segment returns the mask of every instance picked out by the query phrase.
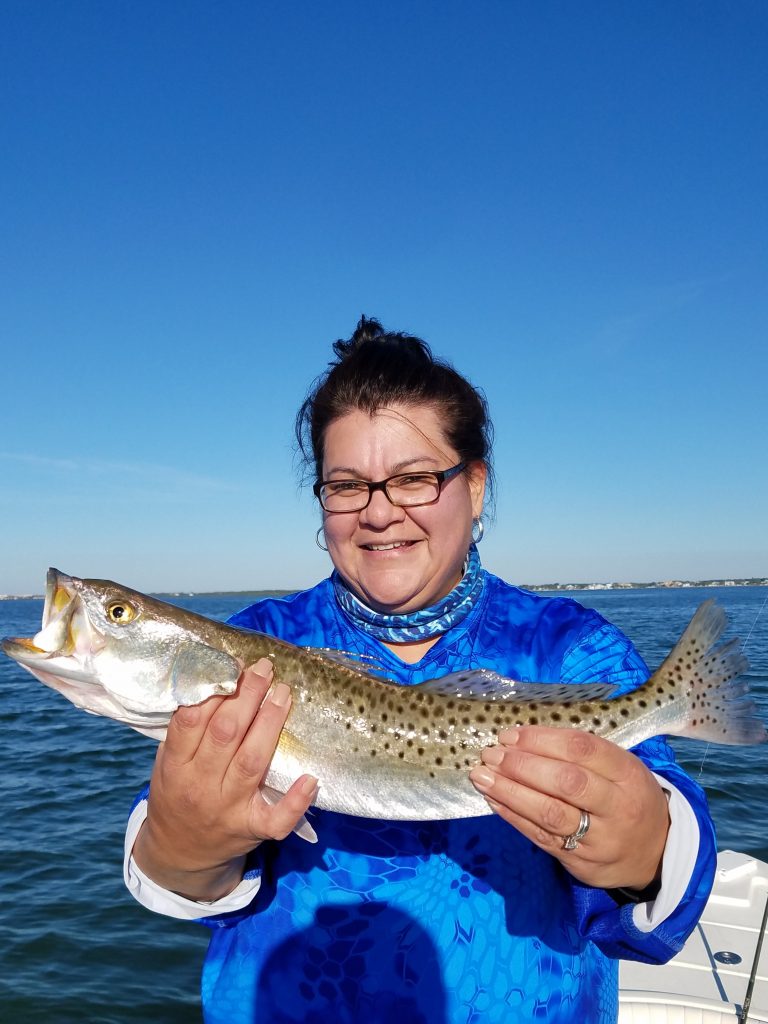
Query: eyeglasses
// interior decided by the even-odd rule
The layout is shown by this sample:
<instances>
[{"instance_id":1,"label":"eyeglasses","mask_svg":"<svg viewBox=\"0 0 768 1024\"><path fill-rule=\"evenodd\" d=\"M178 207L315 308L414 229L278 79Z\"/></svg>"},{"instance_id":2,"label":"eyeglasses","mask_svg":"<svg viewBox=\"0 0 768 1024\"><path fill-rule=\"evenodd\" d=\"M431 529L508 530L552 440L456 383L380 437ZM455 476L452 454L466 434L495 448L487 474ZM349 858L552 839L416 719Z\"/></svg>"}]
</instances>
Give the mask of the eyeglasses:
<instances>
[{"instance_id":1,"label":"eyeglasses","mask_svg":"<svg viewBox=\"0 0 768 1024\"><path fill-rule=\"evenodd\" d=\"M466 468L467 462L461 462L445 471L400 473L378 482L370 482L352 479L319 481L313 486L313 492L319 500L323 509L328 512L360 512L368 506L375 491L383 491L392 505L400 507L416 507L436 502L444 485Z\"/></svg>"}]
</instances>

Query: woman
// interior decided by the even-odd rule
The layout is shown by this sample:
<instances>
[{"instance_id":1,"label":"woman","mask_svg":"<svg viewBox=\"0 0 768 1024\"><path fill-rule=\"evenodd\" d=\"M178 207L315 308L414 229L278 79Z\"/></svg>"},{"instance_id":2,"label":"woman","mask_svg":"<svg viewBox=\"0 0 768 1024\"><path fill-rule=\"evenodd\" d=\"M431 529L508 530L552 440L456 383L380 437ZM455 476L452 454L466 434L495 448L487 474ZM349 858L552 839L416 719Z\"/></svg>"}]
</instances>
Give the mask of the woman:
<instances>
[{"instance_id":1,"label":"woman","mask_svg":"<svg viewBox=\"0 0 768 1024\"><path fill-rule=\"evenodd\" d=\"M174 916L201 919L214 929L202 979L206 1022L294 1021L383 1022L610 1022L617 1016L617 958L663 962L675 953L696 923L711 885L716 853L703 793L680 771L666 742L654 738L630 752L580 731L529 726L502 735L469 775L494 812L487 817L435 822L385 822L313 810L316 846L292 834L323 782L305 775L273 806L258 791L290 707L290 691L264 660L244 671L237 696L177 711L158 755L149 793L140 795L128 829L127 885L144 905ZM315 475L333 576L309 591L252 605L231 621L301 644L375 657L392 679L406 686L465 668L485 667L521 680L616 683L621 693L642 683L649 672L630 642L596 613L566 599L547 599L510 586L480 567L476 545L490 472L489 424L483 399L462 376L435 359L421 340L384 332L376 321L362 319L351 341L335 343L337 359L306 400L297 419L298 439Z\"/></svg>"}]
</instances>

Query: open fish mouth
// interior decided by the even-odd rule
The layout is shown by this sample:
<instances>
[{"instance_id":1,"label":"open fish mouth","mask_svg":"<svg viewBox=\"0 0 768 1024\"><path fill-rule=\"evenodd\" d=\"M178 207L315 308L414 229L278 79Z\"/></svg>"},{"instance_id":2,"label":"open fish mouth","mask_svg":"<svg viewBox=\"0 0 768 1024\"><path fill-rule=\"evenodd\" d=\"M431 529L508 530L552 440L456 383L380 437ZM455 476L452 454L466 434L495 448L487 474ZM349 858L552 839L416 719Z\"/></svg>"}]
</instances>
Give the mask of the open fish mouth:
<instances>
[{"instance_id":1,"label":"open fish mouth","mask_svg":"<svg viewBox=\"0 0 768 1024\"><path fill-rule=\"evenodd\" d=\"M85 646L92 647L94 638L93 630L84 612L78 586L80 581L52 568L47 572L44 606L40 631L31 638L10 638L3 640L3 650L25 666L33 666L45 661L69 657L83 650Z\"/></svg>"}]
</instances>

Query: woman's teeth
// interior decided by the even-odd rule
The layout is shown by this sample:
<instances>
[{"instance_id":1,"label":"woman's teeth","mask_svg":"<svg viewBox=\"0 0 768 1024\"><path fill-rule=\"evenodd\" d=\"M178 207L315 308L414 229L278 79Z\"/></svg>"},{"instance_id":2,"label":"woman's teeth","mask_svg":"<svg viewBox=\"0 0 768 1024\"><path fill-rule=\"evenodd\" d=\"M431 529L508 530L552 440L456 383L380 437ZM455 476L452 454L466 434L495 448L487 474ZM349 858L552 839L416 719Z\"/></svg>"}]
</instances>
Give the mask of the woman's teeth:
<instances>
[{"instance_id":1,"label":"woman's teeth","mask_svg":"<svg viewBox=\"0 0 768 1024\"><path fill-rule=\"evenodd\" d=\"M363 546L367 549L374 551L384 551L391 550L402 547L408 546L411 542L393 542L395 543L383 544L367 544Z\"/></svg>"}]
</instances>

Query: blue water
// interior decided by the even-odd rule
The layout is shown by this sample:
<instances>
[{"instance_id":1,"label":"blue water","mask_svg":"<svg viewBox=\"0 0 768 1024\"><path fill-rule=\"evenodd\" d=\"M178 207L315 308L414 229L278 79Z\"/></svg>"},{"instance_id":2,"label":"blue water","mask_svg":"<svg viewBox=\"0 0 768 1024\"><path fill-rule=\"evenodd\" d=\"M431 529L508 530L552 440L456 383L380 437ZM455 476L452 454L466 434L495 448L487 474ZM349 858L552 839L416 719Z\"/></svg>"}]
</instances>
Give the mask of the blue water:
<instances>
[{"instance_id":1,"label":"blue water","mask_svg":"<svg viewBox=\"0 0 768 1024\"><path fill-rule=\"evenodd\" d=\"M135 904L122 885L122 833L134 793L150 775L156 745L130 729L80 712L5 657L0 656L0 777L3 817L0 843L0 1021L15 1024L126 1024L144 1020L157 1024L193 1024L200 1021L198 994L200 968L207 940L207 930L153 915ZM724 605L732 622L727 635L742 636L751 665L749 677L764 719L768 718L768 587L738 588L580 592L572 596L599 610L631 636L652 668L664 658L700 602L714 596ZM708 791L721 848L738 848L768 861L768 747L734 748L675 740L680 760ZM0 601L0 636L32 636L40 626L42 600ZM245 596L206 595L173 600L212 617L223 618L249 601Z\"/></svg>"}]
</instances>

